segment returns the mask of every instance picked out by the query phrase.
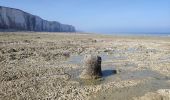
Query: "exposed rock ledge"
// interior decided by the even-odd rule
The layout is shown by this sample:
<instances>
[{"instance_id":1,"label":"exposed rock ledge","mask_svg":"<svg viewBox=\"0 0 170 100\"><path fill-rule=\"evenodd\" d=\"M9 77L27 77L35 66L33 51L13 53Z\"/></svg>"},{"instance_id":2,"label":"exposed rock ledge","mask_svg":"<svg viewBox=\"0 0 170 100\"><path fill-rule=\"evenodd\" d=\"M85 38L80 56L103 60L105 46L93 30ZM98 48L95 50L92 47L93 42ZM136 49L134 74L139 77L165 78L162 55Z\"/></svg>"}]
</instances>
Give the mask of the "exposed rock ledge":
<instances>
[{"instance_id":1,"label":"exposed rock ledge","mask_svg":"<svg viewBox=\"0 0 170 100\"><path fill-rule=\"evenodd\" d=\"M16 30L33 31L40 31L57 32L75 32L75 27L71 25L62 24L58 22L54 21L48 21L43 19L39 17L28 13L21 10L12 8L4 7L0 6L0 29L3 30Z\"/></svg>"}]
</instances>

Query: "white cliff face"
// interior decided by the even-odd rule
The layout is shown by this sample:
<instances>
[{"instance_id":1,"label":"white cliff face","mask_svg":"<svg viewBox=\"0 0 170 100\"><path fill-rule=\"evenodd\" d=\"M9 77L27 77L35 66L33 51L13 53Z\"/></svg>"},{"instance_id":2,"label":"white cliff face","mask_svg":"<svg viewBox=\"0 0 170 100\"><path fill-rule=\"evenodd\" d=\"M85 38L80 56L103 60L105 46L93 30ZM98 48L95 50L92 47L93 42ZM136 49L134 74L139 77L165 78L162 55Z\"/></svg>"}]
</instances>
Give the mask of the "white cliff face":
<instances>
[{"instance_id":1,"label":"white cliff face","mask_svg":"<svg viewBox=\"0 0 170 100\"><path fill-rule=\"evenodd\" d=\"M7 15L7 9L2 8L1 7L0 12L2 12L1 17L1 22L2 22L7 25L9 25L9 21Z\"/></svg>"},{"instance_id":2,"label":"white cliff face","mask_svg":"<svg viewBox=\"0 0 170 100\"><path fill-rule=\"evenodd\" d=\"M75 30L74 26L62 24L58 23L60 22L52 21L48 21L44 20L41 18L37 16L32 15L23 11L16 9L5 7L0 6L0 29L10 29L19 30L36 31L41 31L58 32L75 32Z\"/></svg>"}]
</instances>

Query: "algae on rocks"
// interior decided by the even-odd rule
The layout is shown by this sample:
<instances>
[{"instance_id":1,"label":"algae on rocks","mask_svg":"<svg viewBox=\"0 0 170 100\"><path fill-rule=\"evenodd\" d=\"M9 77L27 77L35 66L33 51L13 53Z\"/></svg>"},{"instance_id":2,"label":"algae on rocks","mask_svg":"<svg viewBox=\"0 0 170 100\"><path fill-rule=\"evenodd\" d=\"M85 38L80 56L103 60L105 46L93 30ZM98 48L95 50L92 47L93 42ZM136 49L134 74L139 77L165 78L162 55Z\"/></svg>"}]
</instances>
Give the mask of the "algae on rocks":
<instances>
[{"instance_id":1,"label":"algae on rocks","mask_svg":"<svg viewBox=\"0 0 170 100\"><path fill-rule=\"evenodd\" d=\"M84 65L85 69L83 71L80 76L80 78L87 79L96 79L101 77L102 76L101 65L102 60L100 56L94 55L86 55L84 59Z\"/></svg>"}]
</instances>

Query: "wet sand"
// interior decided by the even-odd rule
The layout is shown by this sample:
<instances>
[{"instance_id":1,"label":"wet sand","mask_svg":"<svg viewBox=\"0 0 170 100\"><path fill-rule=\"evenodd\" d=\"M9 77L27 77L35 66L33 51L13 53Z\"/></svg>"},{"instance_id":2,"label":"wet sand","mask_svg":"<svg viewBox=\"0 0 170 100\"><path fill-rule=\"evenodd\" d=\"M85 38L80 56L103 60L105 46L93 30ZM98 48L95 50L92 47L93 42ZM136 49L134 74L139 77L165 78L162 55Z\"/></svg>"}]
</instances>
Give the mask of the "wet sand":
<instances>
[{"instance_id":1,"label":"wet sand","mask_svg":"<svg viewBox=\"0 0 170 100\"><path fill-rule=\"evenodd\" d=\"M170 37L165 37L119 36L89 34L78 34L72 33L68 34L62 33L28 33L0 33L0 99L6 100L9 99L50 99L63 100L63 99L82 100L93 99L98 100L146 100L169 100L170 98ZM102 68L103 78L96 80L84 80L79 78L80 73L84 70L82 61L85 54L96 54L102 56ZM117 71L117 74L113 73L113 69Z\"/></svg>"}]
</instances>

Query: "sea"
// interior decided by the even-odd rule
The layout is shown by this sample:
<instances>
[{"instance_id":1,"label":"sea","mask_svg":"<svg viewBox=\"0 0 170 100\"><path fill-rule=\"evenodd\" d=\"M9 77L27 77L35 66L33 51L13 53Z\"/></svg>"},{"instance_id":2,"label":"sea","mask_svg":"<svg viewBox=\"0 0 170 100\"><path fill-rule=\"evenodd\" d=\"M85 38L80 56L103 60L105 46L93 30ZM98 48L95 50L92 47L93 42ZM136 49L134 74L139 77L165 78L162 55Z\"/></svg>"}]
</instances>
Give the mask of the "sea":
<instances>
[{"instance_id":1,"label":"sea","mask_svg":"<svg viewBox=\"0 0 170 100\"><path fill-rule=\"evenodd\" d=\"M170 33L104 33L104 34L118 36L149 36L162 37L170 37ZM103 34L102 32L101 34Z\"/></svg>"}]
</instances>

